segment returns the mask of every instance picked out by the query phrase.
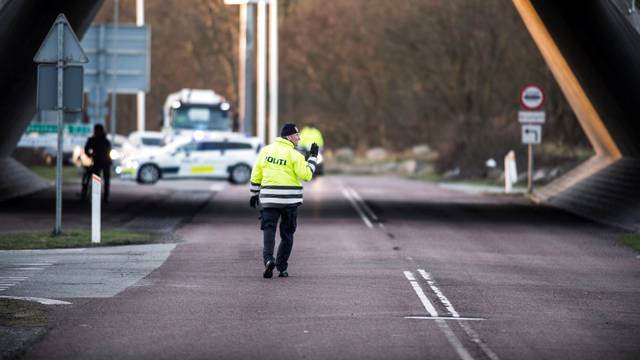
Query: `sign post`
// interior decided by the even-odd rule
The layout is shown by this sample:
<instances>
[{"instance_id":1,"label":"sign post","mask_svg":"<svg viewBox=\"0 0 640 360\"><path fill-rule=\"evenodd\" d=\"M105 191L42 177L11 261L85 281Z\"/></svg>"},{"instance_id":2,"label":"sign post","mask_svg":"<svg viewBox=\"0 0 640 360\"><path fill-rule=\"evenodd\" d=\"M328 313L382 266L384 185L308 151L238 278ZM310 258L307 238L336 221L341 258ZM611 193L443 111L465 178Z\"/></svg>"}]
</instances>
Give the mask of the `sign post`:
<instances>
[{"instance_id":1,"label":"sign post","mask_svg":"<svg viewBox=\"0 0 640 360\"><path fill-rule=\"evenodd\" d=\"M527 192L530 194L533 190L532 175L533 177L533 144L541 144L542 125L545 121L545 112L541 110L544 103L545 97L544 92L540 86L533 84L529 84L522 88L519 98L520 103L524 111L519 111L518 116L519 123L522 123L522 143L528 145L528 171Z\"/></svg>"},{"instance_id":2,"label":"sign post","mask_svg":"<svg viewBox=\"0 0 640 360\"><path fill-rule=\"evenodd\" d=\"M73 71L67 65L71 63L86 63L88 60L74 32L66 18L63 14L59 14L35 56L33 61L38 64L38 89L37 94L38 110L57 110L57 146L56 169L56 217L53 235L56 236L62 233L61 217L62 207L62 168L63 146L63 120L65 111L79 111L82 107L82 90L78 95L71 91L64 92L69 89L82 89L82 85L78 86L77 81L82 82L82 67ZM44 75L48 64L55 64L56 71L55 86L52 86L53 77ZM55 88L55 105L46 100L53 97L45 90ZM80 104L79 109L71 104Z\"/></svg>"},{"instance_id":3,"label":"sign post","mask_svg":"<svg viewBox=\"0 0 640 360\"><path fill-rule=\"evenodd\" d=\"M101 233L101 200L102 184L102 180L97 174L92 174L92 226L91 243L100 243Z\"/></svg>"}]
</instances>

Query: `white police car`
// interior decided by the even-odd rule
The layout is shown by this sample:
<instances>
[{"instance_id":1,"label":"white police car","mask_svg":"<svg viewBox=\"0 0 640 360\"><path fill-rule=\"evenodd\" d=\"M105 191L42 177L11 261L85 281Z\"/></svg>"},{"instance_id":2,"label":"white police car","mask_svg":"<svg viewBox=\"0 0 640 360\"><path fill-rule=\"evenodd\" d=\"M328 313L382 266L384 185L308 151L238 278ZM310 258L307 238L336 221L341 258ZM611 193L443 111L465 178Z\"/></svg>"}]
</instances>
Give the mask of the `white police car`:
<instances>
[{"instance_id":1,"label":"white police car","mask_svg":"<svg viewBox=\"0 0 640 360\"><path fill-rule=\"evenodd\" d=\"M260 142L255 138L247 138L238 134L230 133L226 134L206 135L200 134L191 138L180 138L159 149L150 151L144 151L138 154L133 154L123 159L120 165L114 170L121 178L134 180L142 184L153 184L162 179L191 178L226 179L235 184L247 183L250 179L251 170L260 149Z\"/></svg>"}]
</instances>

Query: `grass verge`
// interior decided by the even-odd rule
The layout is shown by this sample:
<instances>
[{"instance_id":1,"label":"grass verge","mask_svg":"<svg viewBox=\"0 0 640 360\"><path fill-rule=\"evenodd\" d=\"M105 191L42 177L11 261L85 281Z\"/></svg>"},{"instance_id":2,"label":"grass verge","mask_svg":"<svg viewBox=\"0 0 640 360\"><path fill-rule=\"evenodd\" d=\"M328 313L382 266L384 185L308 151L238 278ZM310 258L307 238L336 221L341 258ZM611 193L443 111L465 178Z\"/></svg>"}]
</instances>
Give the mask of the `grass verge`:
<instances>
[{"instance_id":1,"label":"grass verge","mask_svg":"<svg viewBox=\"0 0 640 360\"><path fill-rule=\"evenodd\" d=\"M62 171L62 175L63 183L81 183L81 172L77 167L73 166L63 166ZM46 180L51 181L55 181L56 177L56 166L49 166L39 165L30 167L31 170L39 176Z\"/></svg>"},{"instance_id":2,"label":"grass verge","mask_svg":"<svg viewBox=\"0 0 640 360\"><path fill-rule=\"evenodd\" d=\"M0 299L0 326L22 326L29 327L46 326L48 321L46 310L45 306L37 303L11 299Z\"/></svg>"},{"instance_id":3,"label":"grass verge","mask_svg":"<svg viewBox=\"0 0 640 360\"><path fill-rule=\"evenodd\" d=\"M27 347L39 340L46 332L49 324L48 311L45 305L21 300L0 298L0 359L18 359Z\"/></svg>"},{"instance_id":4,"label":"grass verge","mask_svg":"<svg viewBox=\"0 0 640 360\"><path fill-rule=\"evenodd\" d=\"M50 233L42 232L24 232L0 234L0 250L44 249L55 248L66 248L81 247L104 246L127 245L151 243L157 239L153 234L118 230L103 230L101 236L101 242L98 244L91 244L91 232L82 230L69 230L56 237L52 237Z\"/></svg>"},{"instance_id":5,"label":"grass verge","mask_svg":"<svg viewBox=\"0 0 640 360\"><path fill-rule=\"evenodd\" d=\"M622 240L625 245L629 246L637 251L640 251L640 234L627 234L623 235Z\"/></svg>"}]
</instances>

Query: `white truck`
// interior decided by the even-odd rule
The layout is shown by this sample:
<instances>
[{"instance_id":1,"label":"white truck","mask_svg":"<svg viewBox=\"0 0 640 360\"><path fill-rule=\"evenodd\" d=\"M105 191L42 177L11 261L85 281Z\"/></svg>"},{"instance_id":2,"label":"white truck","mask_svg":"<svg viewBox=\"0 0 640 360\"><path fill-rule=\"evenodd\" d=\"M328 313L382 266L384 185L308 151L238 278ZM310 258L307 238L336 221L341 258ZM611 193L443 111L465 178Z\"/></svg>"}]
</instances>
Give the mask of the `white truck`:
<instances>
[{"instance_id":1,"label":"white truck","mask_svg":"<svg viewBox=\"0 0 640 360\"><path fill-rule=\"evenodd\" d=\"M230 116L230 104L226 101L224 97L216 93L212 90L196 89L183 89L179 91L168 95L163 108L163 131L171 137L182 135L192 135L197 131L208 133L213 132L217 133L222 132L233 132L233 125Z\"/></svg>"}]
</instances>

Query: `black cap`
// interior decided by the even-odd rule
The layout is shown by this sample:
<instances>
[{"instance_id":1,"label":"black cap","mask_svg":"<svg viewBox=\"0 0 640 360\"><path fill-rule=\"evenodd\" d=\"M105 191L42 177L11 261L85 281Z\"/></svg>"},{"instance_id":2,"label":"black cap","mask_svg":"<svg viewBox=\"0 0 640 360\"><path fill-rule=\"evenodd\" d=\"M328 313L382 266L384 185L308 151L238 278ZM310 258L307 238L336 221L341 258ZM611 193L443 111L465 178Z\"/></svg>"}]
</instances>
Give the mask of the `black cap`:
<instances>
[{"instance_id":1,"label":"black cap","mask_svg":"<svg viewBox=\"0 0 640 360\"><path fill-rule=\"evenodd\" d=\"M295 124L291 123L288 123L284 125L281 130L281 137L284 137L295 134L299 132Z\"/></svg>"}]
</instances>

